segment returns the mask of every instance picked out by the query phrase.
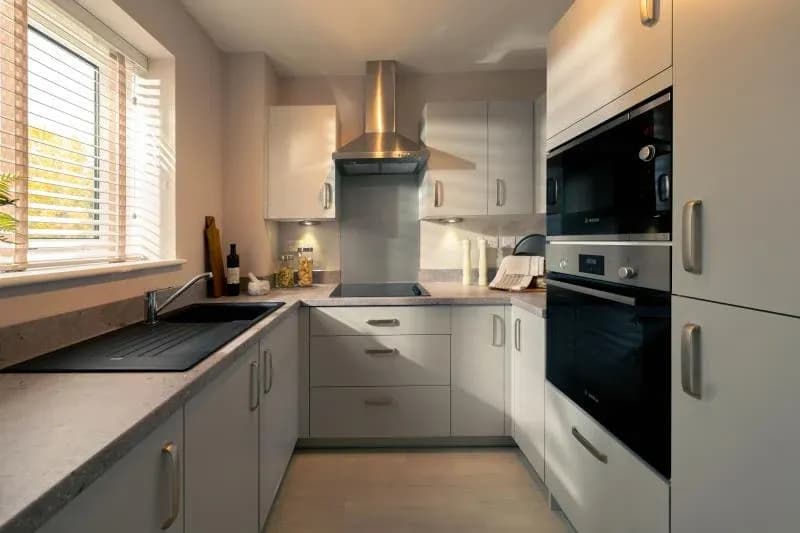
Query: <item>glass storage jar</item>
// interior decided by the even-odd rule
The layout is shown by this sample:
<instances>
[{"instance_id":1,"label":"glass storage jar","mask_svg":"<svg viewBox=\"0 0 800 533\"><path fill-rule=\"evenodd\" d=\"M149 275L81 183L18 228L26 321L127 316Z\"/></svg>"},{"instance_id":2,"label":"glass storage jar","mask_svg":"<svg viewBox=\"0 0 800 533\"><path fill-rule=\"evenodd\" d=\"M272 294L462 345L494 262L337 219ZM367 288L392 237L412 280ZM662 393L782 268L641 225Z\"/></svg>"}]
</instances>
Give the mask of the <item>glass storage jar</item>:
<instances>
[{"instance_id":1,"label":"glass storage jar","mask_svg":"<svg viewBox=\"0 0 800 533\"><path fill-rule=\"evenodd\" d=\"M297 254L298 286L303 287L309 287L313 285L313 247L299 247L297 250Z\"/></svg>"},{"instance_id":2,"label":"glass storage jar","mask_svg":"<svg viewBox=\"0 0 800 533\"><path fill-rule=\"evenodd\" d=\"M291 288L295 286L294 277L294 264L295 256L291 254L285 254L280 256L280 260L278 272L276 273L275 286L278 288Z\"/></svg>"}]
</instances>

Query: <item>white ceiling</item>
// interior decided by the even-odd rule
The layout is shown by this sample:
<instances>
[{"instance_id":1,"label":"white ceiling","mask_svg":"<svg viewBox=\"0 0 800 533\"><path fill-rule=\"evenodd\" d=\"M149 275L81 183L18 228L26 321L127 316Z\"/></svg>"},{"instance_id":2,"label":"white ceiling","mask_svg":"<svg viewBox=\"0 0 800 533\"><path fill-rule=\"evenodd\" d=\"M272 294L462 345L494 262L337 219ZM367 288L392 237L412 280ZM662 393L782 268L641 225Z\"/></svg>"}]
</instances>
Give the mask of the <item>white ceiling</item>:
<instances>
[{"instance_id":1,"label":"white ceiling","mask_svg":"<svg viewBox=\"0 0 800 533\"><path fill-rule=\"evenodd\" d=\"M286 75L363 74L365 61L373 59L397 59L402 69L427 73L540 68L544 68L547 33L573 0L181 0L188 10L212 37L221 49L232 52L264 52L270 57L280 73Z\"/></svg>"}]
</instances>

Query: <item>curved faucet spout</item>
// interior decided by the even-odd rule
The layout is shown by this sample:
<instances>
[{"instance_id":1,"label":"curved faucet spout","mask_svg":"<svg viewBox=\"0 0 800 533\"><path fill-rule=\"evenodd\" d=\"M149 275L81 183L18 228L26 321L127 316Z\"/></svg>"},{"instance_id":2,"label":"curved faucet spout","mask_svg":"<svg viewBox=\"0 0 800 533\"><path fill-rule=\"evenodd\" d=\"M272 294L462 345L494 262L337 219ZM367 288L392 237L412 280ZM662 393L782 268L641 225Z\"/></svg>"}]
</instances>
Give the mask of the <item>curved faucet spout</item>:
<instances>
[{"instance_id":1,"label":"curved faucet spout","mask_svg":"<svg viewBox=\"0 0 800 533\"><path fill-rule=\"evenodd\" d=\"M158 319L158 314L166 307L198 281L205 279L213 279L213 272L205 272L194 277L178 289L159 306L157 304L157 291L148 291L145 295L145 322L148 324L155 324Z\"/></svg>"}]
</instances>

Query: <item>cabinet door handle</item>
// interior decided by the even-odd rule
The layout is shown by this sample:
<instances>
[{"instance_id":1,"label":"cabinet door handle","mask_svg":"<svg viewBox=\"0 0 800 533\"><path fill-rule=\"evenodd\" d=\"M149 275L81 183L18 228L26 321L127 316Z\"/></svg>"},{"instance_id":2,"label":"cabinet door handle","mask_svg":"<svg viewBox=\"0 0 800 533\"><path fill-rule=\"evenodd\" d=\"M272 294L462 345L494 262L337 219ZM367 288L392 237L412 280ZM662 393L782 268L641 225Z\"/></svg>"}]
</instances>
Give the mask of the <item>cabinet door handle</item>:
<instances>
[{"instance_id":1,"label":"cabinet door handle","mask_svg":"<svg viewBox=\"0 0 800 533\"><path fill-rule=\"evenodd\" d=\"M273 366L273 359L271 349L266 349L268 350L264 350L263 361L263 393L268 394L271 390L272 386Z\"/></svg>"},{"instance_id":2,"label":"cabinet door handle","mask_svg":"<svg viewBox=\"0 0 800 533\"><path fill-rule=\"evenodd\" d=\"M517 351L521 351L521 319L517 318L514 322L514 346Z\"/></svg>"},{"instance_id":3,"label":"cabinet door handle","mask_svg":"<svg viewBox=\"0 0 800 533\"><path fill-rule=\"evenodd\" d=\"M178 447L174 442L169 442L163 446L161 451L162 456L166 456L168 463L167 477L169 485L167 493L169 498L168 503L169 513L161 525L161 530L166 530L174 523L178 516L180 511L180 483L178 453Z\"/></svg>"},{"instance_id":4,"label":"cabinet door handle","mask_svg":"<svg viewBox=\"0 0 800 533\"><path fill-rule=\"evenodd\" d=\"M393 404L393 399L390 397L382 397L380 398L369 398L364 400L364 406L389 406Z\"/></svg>"},{"instance_id":5,"label":"cabinet door handle","mask_svg":"<svg viewBox=\"0 0 800 533\"><path fill-rule=\"evenodd\" d=\"M441 207L443 204L443 183L439 180L434 180L434 207Z\"/></svg>"},{"instance_id":6,"label":"cabinet door handle","mask_svg":"<svg viewBox=\"0 0 800 533\"><path fill-rule=\"evenodd\" d=\"M683 391L687 394L700 400L702 391L701 370L700 343L700 335L701 329L698 324L688 323L683 326L681 333L681 382Z\"/></svg>"},{"instance_id":7,"label":"cabinet door handle","mask_svg":"<svg viewBox=\"0 0 800 533\"><path fill-rule=\"evenodd\" d=\"M377 349L365 349L365 354L372 356L389 356L398 354L398 350L394 348L383 348Z\"/></svg>"},{"instance_id":8,"label":"cabinet door handle","mask_svg":"<svg viewBox=\"0 0 800 533\"><path fill-rule=\"evenodd\" d=\"M684 204L682 216L682 261L684 270L691 273L700 274L702 270L701 256L702 248L701 231L702 201L698 200L691 200Z\"/></svg>"},{"instance_id":9,"label":"cabinet door handle","mask_svg":"<svg viewBox=\"0 0 800 533\"><path fill-rule=\"evenodd\" d=\"M505 331L504 322L503 318L497 315L493 314L492 317L492 346L496 347L500 347L505 346ZM500 342L497 341L497 332L500 331Z\"/></svg>"},{"instance_id":10,"label":"cabinet door handle","mask_svg":"<svg viewBox=\"0 0 800 533\"><path fill-rule=\"evenodd\" d=\"M576 427L573 426L571 429L572 434L577 441L593 455L596 459L605 464L609 463L607 455L602 453L583 436Z\"/></svg>"},{"instance_id":11,"label":"cabinet door handle","mask_svg":"<svg viewBox=\"0 0 800 533\"><path fill-rule=\"evenodd\" d=\"M325 182L323 185L323 209L330 209L332 205L333 192L331 183Z\"/></svg>"},{"instance_id":12,"label":"cabinet door handle","mask_svg":"<svg viewBox=\"0 0 800 533\"><path fill-rule=\"evenodd\" d=\"M658 19L658 0L640 0L640 15L641 23L646 26L654 26Z\"/></svg>"},{"instance_id":13,"label":"cabinet door handle","mask_svg":"<svg viewBox=\"0 0 800 533\"><path fill-rule=\"evenodd\" d=\"M499 179L496 179L496 206L499 207L503 206L505 203L505 196L503 188L503 180Z\"/></svg>"},{"instance_id":14,"label":"cabinet door handle","mask_svg":"<svg viewBox=\"0 0 800 533\"><path fill-rule=\"evenodd\" d=\"M371 319L366 321L368 325L379 327L396 327L400 325L400 321L397 319Z\"/></svg>"},{"instance_id":15,"label":"cabinet door handle","mask_svg":"<svg viewBox=\"0 0 800 533\"><path fill-rule=\"evenodd\" d=\"M251 361L250 366L250 402L249 407L252 412L258 408L260 401L260 389L258 365L257 361Z\"/></svg>"}]
</instances>

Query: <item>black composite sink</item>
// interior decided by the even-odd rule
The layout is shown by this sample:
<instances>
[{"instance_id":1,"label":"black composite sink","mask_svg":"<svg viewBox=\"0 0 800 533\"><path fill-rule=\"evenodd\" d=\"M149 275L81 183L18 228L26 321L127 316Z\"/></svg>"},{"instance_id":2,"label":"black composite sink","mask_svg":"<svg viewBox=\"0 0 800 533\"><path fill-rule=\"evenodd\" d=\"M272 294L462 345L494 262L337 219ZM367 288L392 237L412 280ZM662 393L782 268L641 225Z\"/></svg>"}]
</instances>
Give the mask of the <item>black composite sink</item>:
<instances>
[{"instance_id":1,"label":"black composite sink","mask_svg":"<svg viewBox=\"0 0 800 533\"><path fill-rule=\"evenodd\" d=\"M49 353L1 370L5 373L78 372L156 372L188 370L242 333L256 322L278 309L283 302L258 304L232 303L207 303L191 305L162 315L156 324L137 323Z\"/></svg>"}]
</instances>

